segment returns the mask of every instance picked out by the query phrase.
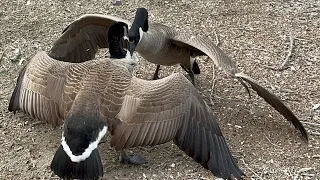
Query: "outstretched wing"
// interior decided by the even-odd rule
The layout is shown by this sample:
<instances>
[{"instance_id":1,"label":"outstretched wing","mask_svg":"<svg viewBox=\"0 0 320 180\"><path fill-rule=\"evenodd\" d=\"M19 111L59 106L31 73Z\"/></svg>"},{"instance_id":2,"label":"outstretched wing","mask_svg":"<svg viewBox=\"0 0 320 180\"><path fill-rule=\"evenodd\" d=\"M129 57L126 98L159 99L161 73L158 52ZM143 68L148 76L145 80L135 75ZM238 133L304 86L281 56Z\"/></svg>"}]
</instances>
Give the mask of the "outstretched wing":
<instances>
[{"instance_id":1,"label":"outstretched wing","mask_svg":"<svg viewBox=\"0 0 320 180\"><path fill-rule=\"evenodd\" d=\"M31 117L40 119L48 122L54 126L58 126L62 124L62 119L63 117L60 111L59 105L63 89L65 82L65 77L62 72L61 74L59 69L63 70L63 66L57 61L51 61L45 52L40 52L34 56L24 68L21 72L18 78L16 86L10 100L9 111L16 111L20 109L25 112L31 115Z\"/></svg>"},{"instance_id":2,"label":"outstretched wing","mask_svg":"<svg viewBox=\"0 0 320 180\"><path fill-rule=\"evenodd\" d=\"M266 89L260 85L253 79L247 75L243 73L238 73L234 75L241 80L242 80L250 84L253 90L255 90L260 97L261 97L268 103L273 107L289 121L295 126L295 128L299 130L306 141L308 141L308 136L307 132L302 124L289 108L274 94L270 92Z\"/></svg>"},{"instance_id":3,"label":"outstretched wing","mask_svg":"<svg viewBox=\"0 0 320 180\"><path fill-rule=\"evenodd\" d=\"M283 102L276 96L260 85L257 82L247 75L243 73L238 73L238 70L235 64L223 51L213 44L213 42L208 38L200 37L190 38L184 35L180 35L173 38L179 46L185 46L191 48L196 48L207 55L214 61L215 65L219 67L233 77L236 77L245 88L249 92L247 85L242 81L244 81L250 84L251 86L258 94L262 98L273 107L289 121L293 123L293 124L301 133L305 140L308 140L308 136L306 131L301 123L289 108L283 104Z\"/></svg>"},{"instance_id":4,"label":"outstretched wing","mask_svg":"<svg viewBox=\"0 0 320 180\"><path fill-rule=\"evenodd\" d=\"M80 82L83 78L85 69L83 64L76 64L76 66L72 65L73 64L54 60L47 55L46 52L40 52L35 55L23 69L18 78L16 86L10 100L8 111L14 111L21 110L28 114L30 114L32 118L37 118L41 120L46 121L54 126L60 126L63 122L65 116L69 110L80 88Z\"/></svg>"},{"instance_id":5,"label":"outstretched wing","mask_svg":"<svg viewBox=\"0 0 320 180\"><path fill-rule=\"evenodd\" d=\"M215 176L226 178L236 177L240 178L243 174L234 161L225 139L222 134L217 121L197 90L193 86L182 74L174 74L170 76L156 81L149 81L143 80L133 77L129 87L126 86L127 90L117 115L117 123L112 124L112 134L111 145L118 149L140 146L161 144L173 140L176 145L204 167L210 169Z\"/></svg>"},{"instance_id":6,"label":"outstretched wing","mask_svg":"<svg viewBox=\"0 0 320 180\"><path fill-rule=\"evenodd\" d=\"M108 48L108 42L107 38L108 30L110 26L117 22L123 22L129 25L129 22L120 18L108 15L91 14L87 14L82 16L78 19L71 23L63 32L61 36L54 44L49 53L49 56L53 58L61 61L70 62L82 62L93 59L97 52L98 48Z\"/></svg>"}]
</instances>

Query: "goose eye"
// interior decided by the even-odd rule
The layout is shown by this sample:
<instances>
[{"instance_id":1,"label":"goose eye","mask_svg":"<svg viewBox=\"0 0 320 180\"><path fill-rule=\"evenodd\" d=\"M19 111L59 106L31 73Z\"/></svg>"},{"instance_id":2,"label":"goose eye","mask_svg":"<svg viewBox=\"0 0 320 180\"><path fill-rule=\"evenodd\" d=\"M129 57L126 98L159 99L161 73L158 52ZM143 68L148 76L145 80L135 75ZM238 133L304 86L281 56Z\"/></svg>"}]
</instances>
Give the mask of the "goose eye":
<instances>
[{"instance_id":1,"label":"goose eye","mask_svg":"<svg viewBox=\"0 0 320 180\"><path fill-rule=\"evenodd\" d=\"M129 38L129 42L132 43L134 43L134 38Z\"/></svg>"}]
</instances>

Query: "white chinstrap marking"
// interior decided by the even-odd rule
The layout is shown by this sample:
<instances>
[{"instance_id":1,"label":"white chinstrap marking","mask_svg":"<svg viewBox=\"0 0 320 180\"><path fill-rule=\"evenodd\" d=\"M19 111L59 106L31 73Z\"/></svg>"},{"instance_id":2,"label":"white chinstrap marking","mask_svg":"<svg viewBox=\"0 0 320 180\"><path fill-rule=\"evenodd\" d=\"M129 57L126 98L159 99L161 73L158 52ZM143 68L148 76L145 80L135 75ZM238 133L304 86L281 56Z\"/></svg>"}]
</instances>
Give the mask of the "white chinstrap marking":
<instances>
[{"instance_id":1,"label":"white chinstrap marking","mask_svg":"<svg viewBox=\"0 0 320 180\"><path fill-rule=\"evenodd\" d=\"M132 62L134 59L134 55L131 56L130 52L127 50L126 56L125 59L128 60L129 64L131 59Z\"/></svg>"},{"instance_id":2,"label":"white chinstrap marking","mask_svg":"<svg viewBox=\"0 0 320 180\"><path fill-rule=\"evenodd\" d=\"M139 32L140 38L138 44L139 44L144 34L144 32L140 26L139 28Z\"/></svg>"},{"instance_id":3,"label":"white chinstrap marking","mask_svg":"<svg viewBox=\"0 0 320 180\"><path fill-rule=\"evenodd\" d=\"M61 146L62 144L63 149L70 158L72 162L76 162L78 163L85 160L86 159L91 155L92 151L96 149L103 136L106 134L108 127L106 126L104 126L102 130L99 133L97 139L93 142L90 143L87 149L80 155L73 155L72 151L71 150L65 140L64 134L62 132L62 141Z\"/></svg>"},{"instance_id":4,"label":"white chinstrap marking","mask_svg":"<svg viewBox=\"0 0 320 180\"><path fill-rule=\"evenodd\" d=\"M195 63L195 58L191 57L190 58L191 71L193 69L194 61Z\"/></svg>"},{"instance_id":5,"label":"white chinstrap marking","mask_svg":"<svg viewBox=\"0 0 320 180\"><path fill-rule=\"evenodd\" d=\"M124 30L124 41L127 36L128 32L128 30L126 26L125 26L123 26Z\"/></svg>"}]
</instances>

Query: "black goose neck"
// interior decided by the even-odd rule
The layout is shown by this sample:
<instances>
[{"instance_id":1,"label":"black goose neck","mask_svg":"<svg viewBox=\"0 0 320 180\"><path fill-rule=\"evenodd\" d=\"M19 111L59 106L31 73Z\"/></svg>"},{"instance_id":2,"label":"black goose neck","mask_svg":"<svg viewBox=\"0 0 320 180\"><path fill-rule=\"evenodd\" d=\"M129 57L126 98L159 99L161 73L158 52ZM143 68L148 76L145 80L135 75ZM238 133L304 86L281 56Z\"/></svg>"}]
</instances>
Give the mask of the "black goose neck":
<instances>
[{"instance_id":1,"label":"black goose neck","mask_svg":"<svg viewBox=\"0 0 320 180\"><path fill-rule=\"evenodd\" d=\"M124 36L124 30L125 25L122 23L117 23L115 24L109 28L108 35L109 52L111 57L111 58L115 58L119 59L127 57L126 56L126 52L123 47L123 43L122 39Z\"/></svg>"},{"instance_id":2,"label":"black goose neck","mask_svg":"<svg viewBox=\"0 0 320 180\"><path fill-rule=\"evenodd\" d=\"M129 37L133 37L139 35L139 28L141 27L144 32L147 32L148 30L148 11L144 8L138 8L136 12L135 18L129 31L128 35Z\"/></svg>"}]
</instances>

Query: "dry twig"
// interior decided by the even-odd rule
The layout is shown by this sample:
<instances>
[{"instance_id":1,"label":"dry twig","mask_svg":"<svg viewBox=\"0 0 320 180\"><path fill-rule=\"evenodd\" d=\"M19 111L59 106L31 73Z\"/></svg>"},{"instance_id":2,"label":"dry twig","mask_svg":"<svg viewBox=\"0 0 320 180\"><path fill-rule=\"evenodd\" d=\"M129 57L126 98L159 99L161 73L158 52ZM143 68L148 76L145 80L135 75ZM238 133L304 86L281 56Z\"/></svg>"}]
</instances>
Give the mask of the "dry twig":
<instances>
[{"instance_id":1,"label":"dry twig","mask_svg":"<svg viewBox=\"0 0 320 180\"><path fill-rule=\"evenodd\" d=\"M289 62L290 62L289 59L291 58L293 50L294 44L294 39L290 33L289 40L290 40L289 49L287 56L285 57L284 61L279 68L268 66L264 66L265 68L270 69L276 71L282 71L288 69L290 67Z\"/></svg>"},{"instance_id":2,"label":"dry twig","mask_svg":"<svg viewBox=\"0 0 320 180\"><path fill-rule=\"evenodd\" d=\"M320 136L320 133L318 132L309 131L309 134L314 135Z\"/></svg>"},{"instance_id":3,"label":"dry twig","mask_svg":"<svg viewBox=\"0 0 320 180\"><path fill-rule=\"evenodd\" d=\"M255 175L258 179L262 180L264 179L260 176L247 165L243 159L241 159L244 165Z\"/></svg>"},{"instance_id":4,"label":"dry twig","mask_svg":"<svg viewBox=\"0 0 320 180\"><path fill-rule=\"evenodd\" d=\"M214 32L216 44L216 46L219 46L220 44L220 42L217 34L215 30Z\"/></svg>"},{"instance_id":5,"label":"dry twig","mask_svg":"<svg viewBox=\"0 0 320 180\"><path fill-rule=\"evenodd\" d=\"M271 144L276 147L281 148L282 148L282 147L271 142L271 141L264 133L264 135L269 142Z\"/></svg>"},{"instance_id":6,"label":"dry twig","mask_svg":"<svg viewBox=\"0 0 320 180\"><path fill-rule=\"evenodd\" d=\"M305 121L299 121L303 124L314 126L320 127L320 124L316 123L313 123Z\"/></svg>"},{"instance_id":7,"label":"dry twig","mask_svg":"<svg viewBox=\"0 0 320 180\"><path fill-rule=\"evenodd\" d=\"M299 179L299 176L303 173L313 170L315 169L313 168L303 168L299 170L295 173L295 174L293 178L295 180Z\"/></svg>"}]
</instances>

